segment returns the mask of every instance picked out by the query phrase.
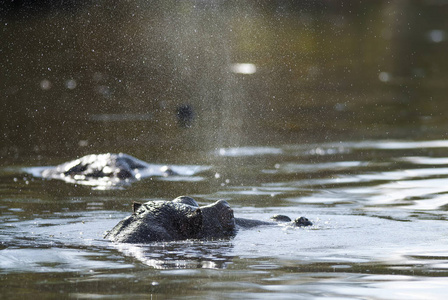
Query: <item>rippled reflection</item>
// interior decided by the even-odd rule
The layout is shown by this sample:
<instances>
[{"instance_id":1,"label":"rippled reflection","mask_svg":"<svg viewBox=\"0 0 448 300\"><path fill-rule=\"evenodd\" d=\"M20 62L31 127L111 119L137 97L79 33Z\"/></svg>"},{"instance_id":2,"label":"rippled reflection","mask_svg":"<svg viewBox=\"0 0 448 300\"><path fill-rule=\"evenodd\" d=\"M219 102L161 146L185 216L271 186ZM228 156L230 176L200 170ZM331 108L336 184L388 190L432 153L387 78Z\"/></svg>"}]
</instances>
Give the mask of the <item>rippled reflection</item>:
<instances>
[{"instance_id":1,"label":"rippled reflection","mask_svg":"<svg viewBox=\"0 0 448 300\"><path fill-rule=\"evenodd\" d=\"M8 192L19 202L2 200L1 235L2 259L0 269L8 273L55 273L80 272L95 280L106 283L117 277L116 272L121 272L120 279L132 278L139 281L146 276L135 272L149 267L155 277L149 281L151 291L166 288L165 276L173 276L185 284L185 280L205 280L209 292L217 292L224 286L242 281L241 287L233 286L231 294L242 288L246 297L251 294L250 290L281 293L282 297L298 292L306 292L295 284L303 280L320 286L320 291L330 294L352 296L369 294L368 286L380 290L371 293L381 298L381 292L400 293L399 283L407 290L410 280L421 283L421 276L426 276L435 289L439 289L436 277L448 274L445 232L448 202L446 183L448 179L447 158L443 156L446 146L445 141L424 141L416 153L414 142L381 140L376 142L353 142L301 145L290 144L276 147L243 147L225 148L212 152L210 170L198 181L161 180L156 184L151 180L143 180L122 190L124 198L102 197L101 192L89 189L86 197L76 186L61 182L33 180L26 176L27 184L22 183L16 169L6 169L2 178L3 185L30 189L36 200L27 200L13 191ZM268 220L273 214L284 214L294 218L304 215L315 224L308 228L294 228L280 225L240 230L233 239L210 241L185 241L142 245L114 244L102 239L103 234L127 214L133 200L145 201L155 199L148 196L153 188L162 188L162 183L169 193L184 194L186 186L195 187L197 195L193 195L203 205L221 198L228 200L238 217ZM54 184L56 188L64 185L67 193L77 196L50 201L52 207L40 208L42 190L51 192ZM210 275L207 270L217 270L229 274L229 280L202 278ZM316 277L334 280L335 284L330 286L312 278ZM416 290L428 296L423 286L415 285ZM262 283L254 287L252 283L258 275ZM364 286L357 289L358 282ZM243 274L251 278L248 282Z\"/></svg>"}]
</instances>

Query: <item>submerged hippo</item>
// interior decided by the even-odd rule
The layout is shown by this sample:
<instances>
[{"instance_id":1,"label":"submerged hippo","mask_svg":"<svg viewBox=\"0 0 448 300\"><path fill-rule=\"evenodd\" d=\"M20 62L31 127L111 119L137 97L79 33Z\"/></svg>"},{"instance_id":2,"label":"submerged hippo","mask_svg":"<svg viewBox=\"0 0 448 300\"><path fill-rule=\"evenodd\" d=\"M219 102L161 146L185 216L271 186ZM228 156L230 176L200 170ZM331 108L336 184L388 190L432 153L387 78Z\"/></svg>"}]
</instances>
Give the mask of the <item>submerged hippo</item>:
<instances>
[{"instance_id":1,"label":"submerged hippo","mask_svg":"<svg viewBox=\"0 0 448 300\"><path fill-rule=\"evenodd\" d=\"M144 203L134 203L133 207L134 213L120 221L115 227L103 237L115 242L130 243L147 243L157 241L167 241L191 239L210 239L230 237L234 235L239 228L249 228L262 225L273 225L279 222L288 222L294 226L309 226L313 224L307 219L303 217L297 219L293 222L288 216L278 215L273 217L271 222L239 218L235 218L232 210L226 201L220 200L212 204L200 207L194 199L186 196L182 196L170 201L151 201Z\"/></svg>"},{"instance_id":2,"label":"submerged hippo","mask_svg":"<svg viewBox=\"0 0 448 300\"><path fill-rule=\"evenodd\" d=\"M177 174L172 169L166 166L152 165L126 154L120 153L118 154L109 153L105 154L95 154L87 155L78 159L61 164L57 166L44 169L41 173L42 178L52 178L63 179L67 181L79 181L92 179L123 180L133 180L138 179L144 175L168 176Z\"/></svg>"}]
</instances>

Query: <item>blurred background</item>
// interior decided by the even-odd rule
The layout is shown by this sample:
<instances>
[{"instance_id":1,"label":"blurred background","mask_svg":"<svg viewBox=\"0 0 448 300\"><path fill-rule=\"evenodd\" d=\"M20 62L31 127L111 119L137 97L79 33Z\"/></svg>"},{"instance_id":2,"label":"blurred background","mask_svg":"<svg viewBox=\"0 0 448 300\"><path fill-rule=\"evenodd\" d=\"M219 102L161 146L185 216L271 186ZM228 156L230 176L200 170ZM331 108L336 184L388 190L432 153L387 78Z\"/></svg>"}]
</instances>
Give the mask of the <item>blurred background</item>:
<instances>
[{"instance_id":1,"label":"blurred background","mask_svg":"<svg viewBox=\"0 0 448 300\"><path fill-rule=\"evenodd\" d=\"M448 198L448 118L448 0L242 0L57 0L0 1L0 298L25 299L31 294L43 299L77 298L172 299L323 299L446 299L448 272L447 240ZM169 200L181 195L191 195L202 205L225 198L239 217L267 220L274 214L308 217L315 225L310 228L277 227L242 230L231 240L205 241L200 240L146 245L116 245L103 240L103 234L131 212L132 201ZM38 178L41 173L26 167L56 165L87 154L121 151L152 164L168 165L189 171L182 176L154 176L121 186L92 186Z\"/></svg>"},{"instance_id":2,"label":"blurred background","mask_svg":"<svg viewBox=\"0 0 448 300\"><path fill-rule=\"evenodd\" d=\"M24 1L3 1L0 10L0 84L1 116L0 153L2 164L7 165L41 161L45 163L55 160L59 162L89 153L125 152L148 161L194 162L210 151L223 147L358 140L382 138L431 139L445 138L448 124L445 115L447 108L448 54L448 0L343 1L316 0L236 1L201 0L179 1L115 1L95 0L73 1Z\"/></svg>"}]
</instances>

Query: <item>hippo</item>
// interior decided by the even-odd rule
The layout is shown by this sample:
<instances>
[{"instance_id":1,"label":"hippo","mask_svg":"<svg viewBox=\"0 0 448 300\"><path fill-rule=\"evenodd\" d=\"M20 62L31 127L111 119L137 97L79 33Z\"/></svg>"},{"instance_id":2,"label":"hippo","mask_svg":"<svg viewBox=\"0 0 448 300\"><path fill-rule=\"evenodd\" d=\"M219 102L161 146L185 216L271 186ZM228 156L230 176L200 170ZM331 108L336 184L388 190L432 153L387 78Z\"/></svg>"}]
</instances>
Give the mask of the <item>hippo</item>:
<instances>
[{"instance_id":1,"label":"hippo","mask_svg":"<svg viewBox=\"0 0 448 300\"><path fill-rule=\"evenodd\" d=\"M250 228L263 225L274 225L280 222L284 222L293 226L309 226L313 224L306 217L301 217L293 221L289 217L282 215L277 215L271 218L273 222L239 218L235 218L232 209L226 200L219 200L212 204L199 207L198 203L191 197L181 196L171 201L151 201L144 203L133 203L133 214L123 219L111 230L105 234L104 238L114 242L123 243L145 243L165 241L171 241L191 239L205 239L209 240L233 237L240 228Z\"/></svg>"},{"instance_id":2,"label":"hippo","mask_svg":"<svg viewBox=\"0 0 448 300\"><path fill-rule=\"evenodd\" d=\"M95 154L87 155L75 160L64 163L54 167L45 168L41 172L42 178L53 178L79 182L91 180L103 179L111 182L126 181L131 181L139 179L145 174L150 173L151 175L166 176L178 175L169 166L151 165L147 163L129 155L121 153L118 154L110 153L104 154Z\"/></svg>"}]
</instances>

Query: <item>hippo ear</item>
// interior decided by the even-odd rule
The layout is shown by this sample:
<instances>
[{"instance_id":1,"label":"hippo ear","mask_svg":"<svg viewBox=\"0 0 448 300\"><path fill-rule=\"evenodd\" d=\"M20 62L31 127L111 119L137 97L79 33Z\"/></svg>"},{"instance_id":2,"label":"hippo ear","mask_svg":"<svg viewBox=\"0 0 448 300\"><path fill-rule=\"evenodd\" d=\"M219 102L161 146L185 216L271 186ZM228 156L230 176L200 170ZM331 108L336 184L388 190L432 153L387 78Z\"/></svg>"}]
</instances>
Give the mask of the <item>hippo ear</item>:
<instances>
[{"instance_id":1,"label":"hippo ear","mask_svg":"<svg viewBox=\"0 0 448 300\"><path fill-rule=\"evenodd\" d=\"M135 213L142 205L142 203L137 202L133 202L133 213Z\"/></svg>"}]
</instances>

